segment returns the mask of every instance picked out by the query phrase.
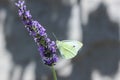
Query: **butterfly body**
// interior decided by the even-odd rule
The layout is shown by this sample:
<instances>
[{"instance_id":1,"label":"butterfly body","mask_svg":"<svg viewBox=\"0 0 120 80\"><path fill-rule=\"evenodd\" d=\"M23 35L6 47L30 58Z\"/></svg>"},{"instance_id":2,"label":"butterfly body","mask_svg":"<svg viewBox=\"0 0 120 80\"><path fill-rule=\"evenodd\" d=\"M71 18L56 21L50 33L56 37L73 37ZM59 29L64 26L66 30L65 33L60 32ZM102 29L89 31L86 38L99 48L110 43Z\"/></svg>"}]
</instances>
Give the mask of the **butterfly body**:
<instances>
[{"instance_id":1,"label":"butterfly body","mask_svg":"<svg viewBox=\"0 0 120 80\"><path fill-rule=\"evenodd\" d=\"M81 42L74 40L68 40L58 41L57 39L56 43L59 50L63 58L68 59L70 59L76 56L79 50L82 46L83 44Z\"/></svg>"}]
</instances>

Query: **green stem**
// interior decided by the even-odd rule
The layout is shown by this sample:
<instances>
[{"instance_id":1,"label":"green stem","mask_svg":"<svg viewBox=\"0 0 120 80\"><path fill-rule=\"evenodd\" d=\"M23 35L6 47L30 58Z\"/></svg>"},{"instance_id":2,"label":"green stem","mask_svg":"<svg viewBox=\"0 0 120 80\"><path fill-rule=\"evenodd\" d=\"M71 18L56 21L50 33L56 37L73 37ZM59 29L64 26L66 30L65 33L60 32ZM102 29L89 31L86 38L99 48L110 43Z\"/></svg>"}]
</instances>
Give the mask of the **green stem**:
<instances>
[{"instance_id":1,"label":"green stem","mask_svg":"<svg viewBox=\"0 0 120 80\"><path fill-rule=\"evenodd\" d=\"M52 65L52 71L54 79L55 80L57 80L56 71L55 73L54 65Z\"/></svg>"}]
</instances>

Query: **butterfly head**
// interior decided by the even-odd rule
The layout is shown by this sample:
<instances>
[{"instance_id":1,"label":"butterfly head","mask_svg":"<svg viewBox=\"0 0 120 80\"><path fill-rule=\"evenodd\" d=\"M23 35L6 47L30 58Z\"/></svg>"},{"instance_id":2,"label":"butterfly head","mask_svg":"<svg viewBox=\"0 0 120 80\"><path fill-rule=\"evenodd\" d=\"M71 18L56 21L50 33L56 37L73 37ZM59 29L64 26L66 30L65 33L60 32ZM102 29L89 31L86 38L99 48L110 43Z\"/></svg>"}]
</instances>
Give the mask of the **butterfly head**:
<instances>
[{"instance_id":1,"label":"butterfly head","mask_svg":"<svg viewBox=\"0 0 120 80\"><path fill-rule=\"evenodd\" d=\"M57 40L56 41L57 47L59 48L61 44L61 41Z\"/></svg>"}]
</instances>

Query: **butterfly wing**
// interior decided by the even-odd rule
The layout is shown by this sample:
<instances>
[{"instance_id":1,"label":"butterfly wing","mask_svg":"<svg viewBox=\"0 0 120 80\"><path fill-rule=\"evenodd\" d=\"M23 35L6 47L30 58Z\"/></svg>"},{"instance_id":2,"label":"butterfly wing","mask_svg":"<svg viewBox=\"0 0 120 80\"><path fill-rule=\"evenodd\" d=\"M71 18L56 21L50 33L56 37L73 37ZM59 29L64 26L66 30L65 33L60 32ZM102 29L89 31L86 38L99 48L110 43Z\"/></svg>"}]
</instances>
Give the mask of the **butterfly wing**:
<instances>
[{"instance_id":1,"label":"butterfly wing","mask_svg":"<svg viewBox=\"0 0 120 80\"><path fill-rule=\"evenodd\" d=\"M59 41L55 42L57 43L57 46L63 58L68 59L72 58L76 56L79 50L82 46L82 43L78 41L72 40L62 40L64 41Z\"/></svg>"},{"instance_id":2,"label":"butterfly wing","mask_svg":"<svg viewBox=\"0 0 120 80\"><path fill-rule=\"evenodd\" d=\"M63 42L62 40L63 44L68 45L68 48L76 52L80 51L78 50L84 45L82 43L76 40L63 40Z\"/></svg>"}]
</instances>

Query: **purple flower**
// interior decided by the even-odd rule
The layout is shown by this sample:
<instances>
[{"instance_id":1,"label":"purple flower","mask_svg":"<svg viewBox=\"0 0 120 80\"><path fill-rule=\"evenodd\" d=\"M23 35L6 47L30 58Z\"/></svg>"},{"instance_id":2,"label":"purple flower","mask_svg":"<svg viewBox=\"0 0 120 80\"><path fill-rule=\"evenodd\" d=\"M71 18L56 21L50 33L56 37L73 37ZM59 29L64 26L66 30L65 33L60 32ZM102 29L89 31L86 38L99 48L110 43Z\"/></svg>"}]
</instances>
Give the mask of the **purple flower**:
<instances>
[{"instance_id":1,"label":"purple flower","mask_svg":"<svg viewBox=\"0 0 120 80\"><path fill-rule=\"evenodd\" d=\"M34 39L35 43L36 42L38 46L38 50L40 53L41 58L42 56L42 60L44 63L45 64L49 66L51 66L57 62L58 58L56 54L56 46L55 42L50 40L47 36L46 30L43 26L39 24L39 22L32 19L32 15L31 15L29 10L26 9L26 6L24 1L19 1L16 3L14 4L18 7L18 11L19 17L20 17L22 21L25 26L25 27L29 33Z\"/></svg>"}]
</instances>

